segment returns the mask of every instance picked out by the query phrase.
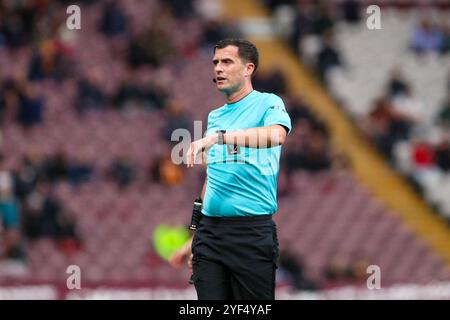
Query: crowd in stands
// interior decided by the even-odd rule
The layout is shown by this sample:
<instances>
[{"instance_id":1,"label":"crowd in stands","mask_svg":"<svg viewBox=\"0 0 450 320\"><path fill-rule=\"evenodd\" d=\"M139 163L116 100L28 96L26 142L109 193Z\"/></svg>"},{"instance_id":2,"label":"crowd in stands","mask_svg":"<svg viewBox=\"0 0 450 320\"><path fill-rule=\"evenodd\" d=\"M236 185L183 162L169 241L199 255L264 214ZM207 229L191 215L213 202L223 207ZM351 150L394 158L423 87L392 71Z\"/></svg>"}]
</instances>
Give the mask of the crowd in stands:
<instances>
[{"instance_id":1,"label":"crowd in stands","mask_svg":"<svg viewBox=\"0 0 450 320\"><path fill-rule=\"evenodd\" d=\"M445 89L446 94L435 114L430 113L426 106L426 97L418 96L414 89L413 79L407 79L402 72L401 68L393 67L382 90L374 100L369 112L359 119L356 124L395 168L396 160L395 151L401 141L411 143L411 156L412 170L407 174L413 184L421 189L431 175L441 175L449 172L450 162L450 119L450 80L446 83L435 83ZM262 1L273 13L273 20L276 26L280 26L281 34L306 66L313 70L324 85L328 88L328 73L336 67L345 69L351 61L347 62L335 40L336 26L341 23L354 28L365 27L364 16L365 12L363 3L354 0L336 1L320 1L267 0ZM395 1L378 3L383 8L392 7L399 11L418 8L424 12L409 32L405 55L411 54L419 58L429 55L444 57L449 55L449 25L446 19L433 19L428 9L434 6L438 9L449 10L445 2L433 1L424 3L404 2L403 5ZM426 138L431 130L439 132L433 142ZM315 166L322 166L326 160L313 162ZM314 153L308 153L309 158ZM320 143L315 147L320 148ZM289 156L285 158L289 161Z\"/></svg>"},{"instance_id":2,"label":"crowd in stands","mask_svg":"<svg viewBox=\"0 0 450 320\"><path fill-rule=\"evenodd\" d=\"M420 54L428 53L433 52L439 54L448 54L450 51L450 26L447 21L443 21L441 24L437 24L430 20L425 17L416 27L412 32L411 41L411 48L415 53Z\"/></svg>"},{"instance_id":3,"label":"crowd in stands","mask_svg":"<svg viewBox=\"0 0 450 320\"><path fill-rule=\"evenodd\" d=\"M9 170L4 166L5 156L0 154L1 189L0 212L2 219L4 231L2 235L3 249L3 257L26 261L25 239L32 240L47 237L54 239L64 252L71 253L80 248L81 240L77 232L74 216L54 195L52 191L52 182L62 178L68 173L68 169L51 159L44 161L37 153L30 151L23 158L20 164L13 170Z\"/></svg>"},{"instance_id":4,"label":"crowd in stands","mask_svg":"<svg viewBox=\"0 0 450 320\"><path fill-rule=\"evenodd\" d=\"M161 115L162 123L158 138L169 150L172 145L171 136L174 129L185 128L192 132L195 116L173 92L173 75L166 76L162 73L143 81L139 76L141 69L161 70L170 65L182 66L201 49L211 55L213 46L219 39L242 36L234 21L220 17L217 2L205 0L179 0L157 1L151 17L143 23L136 23L125 9L124 0L79 0L84 15L90 6L99 5L95 39L123 65L117 86L105 86L105 77L98 68L80 67L79 57L74 53L77 39L65 29L65 12L70 0L55 1L30 1L18 2L0 1L0 54L5 52L11 57L28 54L27 63L4 75L0 71L0 144L2 131L12 124L25 133L33 134L33 128L45 127L48 123L48 106L52 96L43 94L40 89L43 84L74 84L74 94L68 101L65 111L75 113L80 125L99 114L112 112L126 118L130 111ZM77 216L56 194L55 190L60 183L68 184L74 194L86 185L97 181L108 182L118 187L117 196L139 182L147 186L156 184L171 188L185 184L187 173L184 166L174 164L169 152L157 150L143 163L138 163L131 149L123 148L102 168L95 160L99 155L89 148L77 150L76 155L68 155L66 145L46 153L36 145L27 149L12 166L5 165L10 155L0 146L0 259L27 260L27 243L43 238L51 238L65 254L70 255L84 250L87 235L80 232ZM266 72L258 71L254 78L254 89L261 91L272 92L281 96L292 119L293 130L283 149L279 194L280 198L293 193L291 178L298 169L314 173L334 169L346 169L350 163L331 146L329 129L311 110L305 98L289 93L283 73L276 66ZM285 3L295 7L291 31L287 37L293 49L308 60L325 85L327 74L334 67L345 64L334 40L334 27L336 19L343 19L350 23L358 23L361 19L359 2L347 0L337 10L327 1L266 0L265 4L274 9ZM377 111L368 116L368 134L387 155L391 154L394 142L407 136L420 117L406 112L415 102L413 92L399 72L394 71L386 95L377 102ZM280 266L294 288L312 290L322 287L324 283L316 283L307 277L304 271L304 263L298 255L285 250L281 255ZM354 264L333 260L323 276L331 283L358 281L364 276L364 261ZM449 145L448 141L431 148L432 156L427 154L428 148L418 149L417 158L424 163L434 161L448 170ZM179 38L172 36L180 21L197 21L200 25L199 31ZM450 122L450 97L444 104L438 120L441 125L448 126Z\"/></svg>"},{"instance_id":5,"label":"crowd in stands","mask_svg":"<svg viewBox=\"0 0 450 320\"><path fill-rule=\"evenodd\" d=\"M282 25L288 21L286 27L282 28L282 35L291 47L302 59L304 63L316 72L320 80L326 85L327 74L333 67L345 67L345 62L338 46L335 41L336 23L343 21L350 25L358 25L363 20L364 6L360 1L353 0L335 1L287 0L264 0L263 2L274 14L275 23ZM447 21L435 22L425 17L411 32L410 49L419 54L434 52L438 54L448 54L450 50L450 28ZM400 4L393 1L380 4L382 7L390 5L405 9Z\"/></svg>"},{"instance_id":6,"label":"crowd in stands","mask_svg":"<svg viewBox=\"0 0 450 320\"><path fill-rule=\"evenodd\" d=\"M41 94L40 84L75 82L75 94L66 107L78 115L80 124L95 113L116 112L126 117L127 111L136 109L142 112L159 113L165 119L159 136L169 147L173 145L171 134L175 129L185 128L192 132L194 118L185 108L182 100L176 99L169 88L171 78L157 77L144 81L137 80L136 75L142 67L160 68L172 64L179 64L196 50L206 49L211 54L213 45L219 40L231 36L238 37L243 36L233 22L225 20L215 14L215 9L204 1L161 1L153 19L144 27L137 29L123 9L121 1L103 1L87 0L80 2L81 6L90 6L100 2L102 7L98 27L113 54L118 55L126 67L121 73L119 85L113 90L106 90L99 70L95 68L79 68L73 42L62 31L65 21L54 13L58 11L65 12L68 1L45 2L33 1L12 4L0 0L0 49L13 55L22 50L30 52L26 65L0 78L0 132L7 126L14 123L26 133L35 127L46 126L47 104L50 96ZM55 187L61 183L68 183L75 192L85 184L98 180L114 182L120 191L135 183L142 182L148 185L154 183L170 186L183 185L186 173L184 167L174 164L169 153L155 153L144 166L137 164L129 150L121 150L105 169L95 165L93 150L82 149L74 157L67 154L65 146L46 154L38 145L31 147L21 155L21 160L12 167L5 166L6 153L0 154L0 174L1 258L27 262L27 244L41 238L51 238L65 254L72 254L83 250L83 235L79 232L76 216L55 193ZM267 73L258 72L254 80L254 89L276 93L283 97L293 122L293 136L284 150L282 179L288 179L294 170L320 171L330 169L334 160L326 126L312 114L306 102L287 93L285 76L276 68ZM175 21L196 19L201 21L201 33L197 39L188 39L181 44L173 40L169 33ZM284 193L289 193L289 184L285 183Z\"/></svg>"},{"instance_id":7,"label":"crowd in stands","mask_svg":"<svg viewBox=\"0 0 450 320\"><path fill-rule=\"evenodd\" d=\"M284 30L282 35L286 40L290 46L304 61L312 70L316 71L319 77L324 84L326 83L326 74L332 68L342 66L344 62L334 40L334 27L337 19L344 19L350 23L357 23L360 19L360 4L356 1L344 1L341 7L336 7L335 3L327 1L302 1L280 0L274 0L270 1L264 1L269 8L274 11L275 17L279 16L288 15L288 25ZM283 10L286 6L290 9ZM282 22L285 19L279 18Z\"/></svg>"},{"instance_id":8,"label":"crowd in stands","mask_svg":"<svg viewBox=\"0 0 450 320\"><path fill-rule=\"evenodd\" d=\"M426 125L427 118L425 112L423 102L414 96L410 85L406 79L400 74L398 70L394 70L390 79L387 84L386 93L375 102L372 110L368 115L364 125L366 133L373 139L378 146L389 159L393 158L392 149L397 141L406 140L411 139L411 129ZM448 170L449 165L446 146L449 143L444 135L442 138L434 147L427 146L422 143L418 143L414 152L414 160L419 165L428 165L435 162L442 170ZM450 112L450 90L448 90L446 98L442 102L434 119L430 119L433 126L441 128L444 131L450 129L450 123L448 119Z\"/></svg>"}]
</instances>

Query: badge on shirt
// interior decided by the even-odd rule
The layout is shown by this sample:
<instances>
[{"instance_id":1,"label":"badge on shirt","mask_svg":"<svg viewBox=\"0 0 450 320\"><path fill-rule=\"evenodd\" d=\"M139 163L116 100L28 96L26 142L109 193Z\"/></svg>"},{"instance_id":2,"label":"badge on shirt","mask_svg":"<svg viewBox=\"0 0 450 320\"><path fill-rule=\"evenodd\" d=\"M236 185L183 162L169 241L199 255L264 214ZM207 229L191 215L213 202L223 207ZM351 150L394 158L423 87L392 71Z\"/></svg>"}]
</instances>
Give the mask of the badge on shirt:
<instances>
[{"instance_id":1,"label":"badge on shirt","mask_svg":"<svg viewBox=\"0 0 450 320\"><path fill-rule=\"evenodd\" d=\"M286 113L287 113L284 107L280 106L276 105L278 106L271 106L270 109L275 109L280 110Z\"/></svg>"},{"instance_id":2,"label":"badge on shirt","mask_svg":"<svg viewBox=\"0 0 450 320\"><path fill-rule=\"evenodd\" d=\"M240 147L236 145L229 145L228 143L227 148L228 154L231 155L239 154L240 152Z\"/></svg>"}]
</instances>

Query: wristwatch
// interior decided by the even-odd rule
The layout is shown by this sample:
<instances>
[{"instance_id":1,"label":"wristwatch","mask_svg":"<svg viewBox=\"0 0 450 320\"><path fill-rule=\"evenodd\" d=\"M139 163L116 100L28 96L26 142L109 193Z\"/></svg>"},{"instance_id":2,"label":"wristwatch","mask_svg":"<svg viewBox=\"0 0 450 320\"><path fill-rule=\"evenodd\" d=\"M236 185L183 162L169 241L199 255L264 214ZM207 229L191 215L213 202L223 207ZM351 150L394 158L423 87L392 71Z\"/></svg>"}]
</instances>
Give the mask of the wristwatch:
<instances>
[{"instance_id":1,"label":"wristwatch","mask_svg":"<svg viewBox=\"0 0 450 320\"><path fill-rule=\"evenodd\" d=\"M218 143L219 145L223 145L224 143L224 135L226 132L226 130L217 130L216 133L218 133Z\"/></svg>"}]
</instances>

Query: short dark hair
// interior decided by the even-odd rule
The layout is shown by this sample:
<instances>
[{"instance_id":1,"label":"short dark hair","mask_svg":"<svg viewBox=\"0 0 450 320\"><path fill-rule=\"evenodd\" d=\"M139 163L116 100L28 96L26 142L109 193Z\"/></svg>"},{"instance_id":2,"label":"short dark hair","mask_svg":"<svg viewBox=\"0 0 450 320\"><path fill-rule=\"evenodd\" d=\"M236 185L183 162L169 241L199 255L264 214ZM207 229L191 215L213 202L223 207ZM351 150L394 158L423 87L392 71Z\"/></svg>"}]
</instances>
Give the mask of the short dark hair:
<instances>
[{"instance_id":1,"label":"short dark hair","mask_svg":"<svg viewBox=\"0 0 450 320\"><path fill-rule=\"evenodd\" d=\"M228 46L234 46L238 47L238 54L241 59L245 61L253 63L255 67L253 74L255 73L258 67L259 61L259 55L258 50L254 44L247 40L243 39L225 39L219 41L214 47L214 54L217 49L222 49Z\"/></svg>"}]
</instances>

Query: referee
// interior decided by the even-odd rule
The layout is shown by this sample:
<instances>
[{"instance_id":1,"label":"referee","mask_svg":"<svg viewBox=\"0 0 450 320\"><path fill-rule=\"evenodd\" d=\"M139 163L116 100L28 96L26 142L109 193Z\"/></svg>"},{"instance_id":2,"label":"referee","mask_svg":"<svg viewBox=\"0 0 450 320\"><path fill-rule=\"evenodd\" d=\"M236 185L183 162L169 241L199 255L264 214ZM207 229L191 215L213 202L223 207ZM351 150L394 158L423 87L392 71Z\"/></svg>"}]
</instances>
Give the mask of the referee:
<instances>
[{"instance_id":1,"label":"referee","mask_svg":"<svg viewBox=\"0 0 450 320\"><path fill-rule=\"evenodd\" d=\"M192 142L187 153L187 166L191 168L194 164L201 163L202 156L206 154L207 174L201 195L203 201L202 216L192 241L172 257L171 264L178 267L187 259L193 274L193 280L199 300L275 299L275 275L279 252L276 225L271 216L277 211L277 177L279 170L281 147L291 129L291 121L281 98L274 94L259 92L253 89L251 79L258 66L259 55L256 47L250 41L238 39L226 39L218 42L214 49L214 81L219 91L225 94L226 104L210 112L208 116L208 123L205 138Z\"/></svg>"}]
</instances>

